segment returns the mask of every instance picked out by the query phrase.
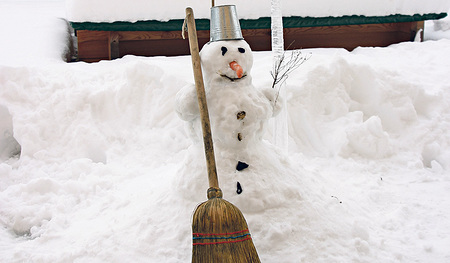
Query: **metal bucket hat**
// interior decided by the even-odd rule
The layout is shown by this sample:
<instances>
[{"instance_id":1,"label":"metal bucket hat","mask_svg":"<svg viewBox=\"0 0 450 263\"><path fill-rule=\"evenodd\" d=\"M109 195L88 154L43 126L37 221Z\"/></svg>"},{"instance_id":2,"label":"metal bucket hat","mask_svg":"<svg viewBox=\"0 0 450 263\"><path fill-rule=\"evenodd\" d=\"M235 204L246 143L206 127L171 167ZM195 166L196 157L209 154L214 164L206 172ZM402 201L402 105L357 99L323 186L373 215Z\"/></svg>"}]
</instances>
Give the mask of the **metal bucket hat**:
<instances>
[{"instance_id":1,"label":"metal bucket hat","mask_svg":"<svg viewBox=\"0 0 450 263\"><path fill-rule=\"evenodd\" d=\"M241 30L237 14L235 5L224 5L220 6L213 6L211 9L210 32L210 42L225 40L239 40L244 39Z\"/></svg>"}]
</instances>

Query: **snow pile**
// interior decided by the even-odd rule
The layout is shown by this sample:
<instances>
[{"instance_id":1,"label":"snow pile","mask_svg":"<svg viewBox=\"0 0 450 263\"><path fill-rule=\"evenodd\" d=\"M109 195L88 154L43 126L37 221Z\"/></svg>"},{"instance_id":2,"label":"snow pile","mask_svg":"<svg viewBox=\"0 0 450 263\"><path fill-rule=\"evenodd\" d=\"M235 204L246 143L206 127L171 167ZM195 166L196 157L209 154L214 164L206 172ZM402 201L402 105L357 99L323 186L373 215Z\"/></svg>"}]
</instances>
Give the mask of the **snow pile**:
<instances>
[{"instance_id":1,"label":"snow pile","mask_svg":"<svg viewBox=\"0 0 450 263\"><path fill-rule=\"evenodd\" d=\"M448 108L447 75L448 62L442 54L450 54L450 42L407 43L383 49L360 48L351 53L341 50L311 50L314 56L289 78L287 88L290 125L290 158L271 147L269 152L255 151L249 161L254 165L242 179L244 194L224 196L244 212L261 258L266 262L314 261L419 262L431 258L435 262L445 262L448 255L448 200L449 138L446 132L450 124ZM182 262L190 260L190 218L195 205L205 198L207 181L202 150L193 146L174 110L174 97L181 87L192 81L189 57L169 58L141 58L128 56L117 61L92 64L56 64L39 67L20 68L2 67L1 102L13 118L14 136L22 148L20 159L14 157L1 164L1 256L10 263L27 259L46 262L89 261L119 261ZM256 53L253 74L257 87L270 84L270 52ZM219 176L233 175L235 163L219 162ZM224 152L217 152L218 160L227 160ZM419 61L411 62L416 53L422 54ZM410 72L428 72L411 76Z\"/></svg>"},{"instance_id":2,"label":"snow pile","mask_svg":"<svg viewBox=\"0 0 450 263\"><path fill-rule=\"evenodd\" d=\"M65 18L65 12L64 1L59 0L49 1L2 1L0 3L0 17L4 22L0 24L0 31L3 37L0 46L0 64L17 65L28 64L40 64L44 61L51 60L61 61L65 50L68 46L68 41L67 22L60 18ZM21 52L17 52L13 50L21 50Z\"/></svg>"},{"instance_id":3,"label":"snow pile","mask_svg":"<svg viewBox=\"0 0 450 263\"><path fill-rule=\"evenodd\" d=\"M188 262L191 255L191 217L196 205L206 199L207 180L203 150L192 142L182 120L177 117L175 97L181 88L193 82L190 56L150 58L129 56L116 60L97 63L63 63L60 57L65 39L58 23L51 22L52 39L58 39L58 43L46 42L38 32L19 24L16 30L22 34L10 35L15 40L31 36L46 49L39 53L3 42L0 51L9 50L10 59L2 59L0 65L0 146L7 145L0 161L0 258L6 262ZM248 154L250 166L244 174L236 172L226 147L216 153L219 164L219 179L228 193L224 197L237 205L245 215L262 262L448 262L450 238L450 172L450 108L449 69L450 39L417 43L404 43L384 48L358 48L351 52L340 49L310 49L302 52L312 54L310 59L290 75L285 86L289 123L289 156L271 145L271 126L263 137L264 151L254 148ZM254 52L252 75L255 88L270 87L272 57L270 52ZM226 183L226 177L236 180L237 176L244 187L241 195L235 193L235 185ZM24 21L33 15L35 4L29 4ZM223 98L222 104L233 105L231 98ZM36 22L36 27L41 27L52 19ZM14 10L13 3L7 2L9 13ZM16 9L24 9L23 3L17 3ZM30 58L15 60L20 54Z\"/></svg>"},{"instance_id":4,"label":"snow pile","mask_svg":"<svg viewBox=\"0 0 450 263\"><path fill-rule=\"evenodd\" d=\"M290 103L291 107L303 117L303 122L291 121L292 130L305 129L305 125L311 129L305 137L311 139L306 142L302 135L297 137L302 140L296 144L319 154L350 156L357 154L366 158L372 158L376 159L388 157L406 147L414 147L400 143L407 136L402 132L413 128L413 124L425 118L437 117L435 104L441 94L436 88L440 79L434 79L441 69L434 67L434 59L421 52L421 66L430 68L430 73L426 77L421 74L408 75L402 72L412 72L418 63L414 58L404 58L404 62L411 63L400 65L395 61L386 62L387 56L394 56L394 53L404 54L408 53L408 44L404 44L394 49L371 49L357 48L348 60L339 56L332 60L330 65L322 64L310 72L300 81L304 83L302 89L294 91ZM358 61L353 61L353 57L360 60L360 55L367 59L366 64L362 64ZM414 138L415 146L421 148L422 139ZM430 131L420 136L431 136ZM432 79L425 82L421 83L422 79ZM423 46L435 44L426 42ZM449 64L443 59L443 64ZM439 139L437 135L432 140ZM439 52L444 52L441 48Z\"/></svg>"},{"instance_id":5,"label":"snow pile","mask_svg":"<svg viewBox=\"0 0 450 263\"><path fill-rule=\"evenodd\" d=\"M194 9L196 18L210 18L210 10L211 2L198 0L190 1L172 1L171 6L159 1L134 0L132 6L127 2L116 0L67 0L67 12L69 21L78 22L102 22L125 21L135 22L141 20L157 20L166 21L172 19L183 19L185 16L184 10L188 5ZM282 12L283 16L301 16L320 17L354 15L377 16L382 16L396 14L412 15L416 14L439 13L448 11L450 7L450 3L446 0L432 0L426 2L419 0L394 0L369 1L347 0L343 1L321 0L307 0L300 3L297 1L282 1ZM236 5L239 17L247 19L256 19L262 17L270 17L271 0L257 1L240 0L230 1L221 1L216 1L216 5L222 5L231 4Z\"/></svg>"},{"instance_id":6,"label":"snow pile","mask_svg":"<svg viewBox=\"0 0 450 263\"><path fill-rule=\"evenodd\" d=\"M15 139L13 135L12 117L9 112L7 108L0 104L0 161L4 161L20 153L20 146Z\"/></svg>"},{"instance_id":7,"label":"snow pile","mask_svg":"<svg viewBox=\"0 0 450 263\"><path fill-rule=\"evenodd\" d=\"M424 38L427 40L435 40L444 39L442 38L450 39L450 16L446 16L445 18L439 20L431 21L426 22L424 30L425 30L425 34ZM450 13L450 9L447 13L448 14Z\"/></svg>"}]
</instances>

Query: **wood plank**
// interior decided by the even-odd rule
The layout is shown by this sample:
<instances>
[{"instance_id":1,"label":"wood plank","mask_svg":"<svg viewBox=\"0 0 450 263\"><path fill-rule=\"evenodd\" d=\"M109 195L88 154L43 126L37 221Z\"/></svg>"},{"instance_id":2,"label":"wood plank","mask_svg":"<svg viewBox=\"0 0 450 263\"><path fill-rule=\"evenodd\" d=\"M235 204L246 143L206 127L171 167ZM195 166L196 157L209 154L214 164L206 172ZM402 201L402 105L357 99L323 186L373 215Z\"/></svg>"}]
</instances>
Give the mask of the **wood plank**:
<instances>
[{"instance_id":1,"label":"wood plank","mask_svg":"<svg viewBox=\"0 0 450 263\"><path fill-rule=\"evenodd\" d=\"M304 48L344 48L350 51L359 46L385 46L406 41L412 41L419 30L423 28L423 21L417 22L393 23L316 27L290 28L284 28L285 48L295 49ZM88 61L103 59L111 59L129 54L141 56L168 56L189 55L189 49L188 40L182 40L181 31L121 31L112 33L108 31L91 31L81 30L76 32L78 37L78 52L79 60ZM245 39L254 51L271 50L271 29L243 29L242 32ZM198 33L200 48L209 41L209 31L201 29Z\"/></svg>"},{"instance_id":2,"label":"wood plank","mask_svg":"<svg viewBox=\"0 0 450 263\"><path fill-rule=\"evenodd\" d=\"M78 58L79 60L83 60L86 58L96 58L100 57L104 58L109 59L108 46L107 41L92 41L88 42L78 43Z\"/></svg>"},{"instance_id":3,"label":"wood plank","mask_svg":"<svg viewBox=\"0 0 450 263\"><path fill-rule=\"evenodd\" d=\"M145 40L157 40L178 39L182 39L181 30L180 28L180 31L120 31L119 33L119 37L120 41L124 41ZM200 30L198 31L197 32L198 38L208 38L209 40L209 31L207 30Z\"/></svg>"},{"instance_id":4,"label":"wood plank","mask_svg":"<svg viewBox=\"0 0 450 263\"><path fill-rule=\"evenodd\" d=\"M289 28L285 29L285 42L286 48L294 41L292 48L296 49L301 48L311 48L315 47L324 48L343 48L351 50L359 46L387 46L395 43L399 43L405 41L410 41L410 23L392 23L390 24L349 25L343 26L320 27L308 28Z\"/></svg>"},{"instance_id":5,"label":"wood plank","mask_svg":"<svg viewBox=\"0 0 450 263\"><path fill-rule=\"evenodd\" d=\"M80 30L76 32L76 34L78 39L78 43L88 42L92 41L107 40L109 36L109 31L96 31L84 30Z\"/></svg>"},{"instance_id":6,"label":"wood plank","mask_svg":"<svg viewBox=\"0 0 450 263\"><path fill-rule=\"evenodd\" d=\"M85 61L92 59L109 59L108 44L108 40L109 32L105 31L95 31L81 30L77 32L78 50L78 60Z\"/></svg>"},{"instance_id":7,"label":"wood plank","mask_svg":"<svg viewBox=\"0 0 450 263\"><path fill-rule=\"evenodd\" d=\"M152 40L130 41L120 41L120 57L128 54L132 55L145 56L173 56L186 55L190 53L188 40L178 39L174 39L170 40ZM210 39L199 39L199 46L203 46Z\"/></svg>"},{"instance_id":8,"label":"wood plank","mask_svg":"<svg viewBox=\"0 0 450 263\"><path fill-rule=\"evenodd\" d=\"M110 31L109 33L108 44L109 42L108 49L109 60L113 60L119 58L119 52L120 54L119 47L119 33L114 31Z\"/></svg>"},{"instance_id":9,"label":"wood plank","mask_svg":"<svg viewBox=\"0 0 450 263\"><path fill-rule=\"evenodd\" d=\"M412 23L410 31L411 33L411 41L414 41L416 36L419 31L420 33L419 38L422 42L424 38L424 21L417 21L419 22Z\"/></svg>"}]
</instances>

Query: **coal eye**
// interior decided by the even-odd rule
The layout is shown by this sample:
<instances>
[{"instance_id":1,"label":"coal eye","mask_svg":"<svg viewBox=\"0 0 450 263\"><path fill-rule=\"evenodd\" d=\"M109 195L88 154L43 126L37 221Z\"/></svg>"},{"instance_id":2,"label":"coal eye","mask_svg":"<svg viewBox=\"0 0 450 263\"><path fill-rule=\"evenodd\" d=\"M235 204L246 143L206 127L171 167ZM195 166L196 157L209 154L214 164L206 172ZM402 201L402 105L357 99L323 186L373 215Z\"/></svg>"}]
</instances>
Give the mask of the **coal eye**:
<instances>
[{"instance_id":1,"label":"coal eye","mask_svg":"<svg viewBox=\"0 0 450 263\"><path fill-rule=\"evenodd\" d=\"M228 50L227 49L227 48L223 46L221 47L222 55L223 56L224 56Z\"/></svg>"},{"instance_id":2,"label":"coal eye","mask_svg":"<svg viewBox=\"0 0 450 263\"><path fill-rule=\"evenodd\" d=\"M243 48L238 48L238 51L241 53L245 53L245 49Z\"/></svg>"}]
</instances>

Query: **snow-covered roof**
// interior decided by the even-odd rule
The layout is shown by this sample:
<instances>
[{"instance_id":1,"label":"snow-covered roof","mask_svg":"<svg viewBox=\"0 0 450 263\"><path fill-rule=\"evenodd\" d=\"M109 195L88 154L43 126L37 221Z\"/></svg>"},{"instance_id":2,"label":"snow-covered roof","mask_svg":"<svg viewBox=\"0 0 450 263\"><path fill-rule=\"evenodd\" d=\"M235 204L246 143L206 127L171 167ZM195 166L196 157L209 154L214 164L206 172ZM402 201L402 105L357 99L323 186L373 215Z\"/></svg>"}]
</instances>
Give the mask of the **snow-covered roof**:
<instances>
[{"instance_id":1,"label":"snow-covered roof","mask_svg":"<svg viewBox=\"0 0 450 263\"><path fill-rule=\"evenodd\" d=\"M152 20L167 21L173 19L181 19L185 17L185 8L189 6L193 8L196 18L210 18L211 1L199 0L182 1L178 0L167 1L137 0L128 1L118 0L67 0L67 17L70 22L108 22L121 21L134 22L142 20ZM398 14L408 15L419 14L440 13L447 12L450 8L450 1L446 0L341 0L282 0L282 12L284 16L320 17L357 15L370 16L382 16ZM271 0L236 0L232 1L218 0L215 5L236 4L238 14L241 19L256 19L262 17L269 17L271 9Z\"/></svg>"}]
</instances>

